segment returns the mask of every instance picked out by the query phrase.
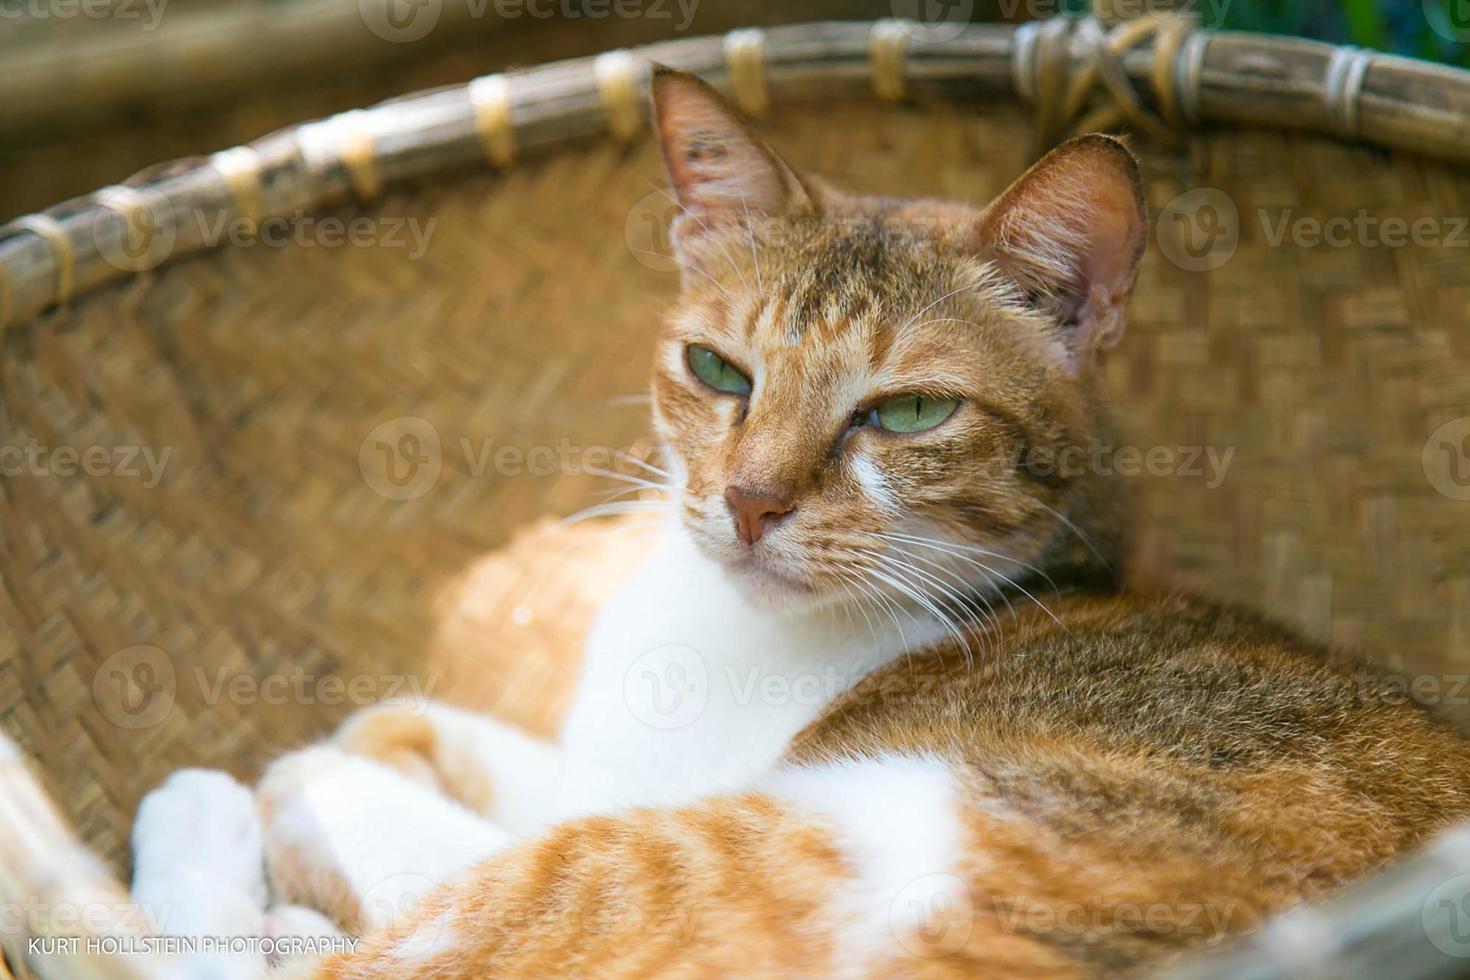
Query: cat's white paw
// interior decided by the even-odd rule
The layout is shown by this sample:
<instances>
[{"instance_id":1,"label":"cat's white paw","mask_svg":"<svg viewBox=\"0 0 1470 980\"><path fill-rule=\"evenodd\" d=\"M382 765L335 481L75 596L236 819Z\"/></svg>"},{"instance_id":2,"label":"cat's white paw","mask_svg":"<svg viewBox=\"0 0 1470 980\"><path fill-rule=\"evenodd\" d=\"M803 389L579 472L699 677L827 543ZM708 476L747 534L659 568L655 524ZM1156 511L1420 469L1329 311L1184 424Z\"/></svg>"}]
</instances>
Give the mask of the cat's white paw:
<instances>
[{"instance_id":1,"label":"cat's white paw","mask_svg":"<svg viewBox=\"0 0 1470 980\"><path fill-rule=\"evenodd\" d=\"M208 941L231 936L260 937L266 898L261 827L251 792L223 772L192 769L175 772L140 804L133 832L134 871L133 899L158 933ZM183 976L216 978L258 977L264 965L263 957L252 955L199 954L180 958L187 964Z\"/></svg>"},{"instance_id":2,"label":"cat's white paw","mask_svg":"<svg viewBox=\"0 0 1470 980\"><path fill-rule=\"evenodd\" d=\"M204 882L207 890L240 898L257 911L264 907L266 897L261 830L252 792L223 772L187 768L174 773L141 802L133 832L136 897L140 885L146 889L174 880Z\"/></svg>"}]
</instances>

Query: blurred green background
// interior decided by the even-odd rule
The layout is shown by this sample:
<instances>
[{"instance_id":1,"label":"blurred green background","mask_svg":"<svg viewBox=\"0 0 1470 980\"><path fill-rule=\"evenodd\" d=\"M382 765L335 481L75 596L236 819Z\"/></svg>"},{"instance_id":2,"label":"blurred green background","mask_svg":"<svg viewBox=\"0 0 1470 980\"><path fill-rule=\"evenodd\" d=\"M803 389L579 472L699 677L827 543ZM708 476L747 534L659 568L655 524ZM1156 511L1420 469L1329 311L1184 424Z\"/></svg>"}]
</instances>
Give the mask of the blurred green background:
<instances>
[{"instance_id":1,"label":"blurred green background","mask_svg":"<svg viewBox=\"0 0 1470 980\"><path fill-rule=\"evenodd\" d=\"M1349 44L1470 67L1470 0L1229 0L1212 0L1224 7L1220 23L1221 28L1305 36L1337 43Z\"/></svg>"}]
</instances>

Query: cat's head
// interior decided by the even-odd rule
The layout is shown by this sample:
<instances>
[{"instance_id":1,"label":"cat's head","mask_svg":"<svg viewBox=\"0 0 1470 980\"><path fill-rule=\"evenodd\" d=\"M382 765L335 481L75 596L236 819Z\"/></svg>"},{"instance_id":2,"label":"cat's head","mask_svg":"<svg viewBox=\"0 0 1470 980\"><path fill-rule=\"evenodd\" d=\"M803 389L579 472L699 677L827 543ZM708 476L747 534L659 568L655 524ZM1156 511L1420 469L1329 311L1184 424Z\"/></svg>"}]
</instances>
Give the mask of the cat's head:
<instances>
[{"instance_id":1,"label":"cat's head","mask_svg":"<svg viewBox=\"0 0 1470 980\"><path fill-rule=\"evenodd\" d=\"M659 341L653 380L655 426L676 462L678 516L699 548L722 564L747 595L766 604L798 607L850 599L876 589L890 596L916 592L939 604L1029 576L1080 550L1096 476L1061 464L1067 447L1089 448L1098 424L1097 351L1116 345L1147 232L1136 161L1119 141L1098 135L1073 140L1047 155L989 206L847 195L797 173L749 129L713 89L691 76L661 68L653 80L655 122L680 210L671 229L684 286Z\"/></svg>"}]
</instances>

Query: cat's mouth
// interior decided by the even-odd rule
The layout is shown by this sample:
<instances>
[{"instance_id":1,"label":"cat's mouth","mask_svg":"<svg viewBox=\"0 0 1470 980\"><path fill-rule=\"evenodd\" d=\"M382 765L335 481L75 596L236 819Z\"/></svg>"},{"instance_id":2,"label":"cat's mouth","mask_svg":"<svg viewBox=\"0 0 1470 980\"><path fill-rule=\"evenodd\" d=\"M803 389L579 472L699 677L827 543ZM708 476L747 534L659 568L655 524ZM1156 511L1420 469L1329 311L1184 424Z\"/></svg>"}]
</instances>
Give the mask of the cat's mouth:
<instances>
[{"instance_id":1,"label":"cat's mouth","mask_svg":"<svg viewBox=\"0 0 1470 980\"><path fill-rule=\"evenodd\" d=\"M809 567L809 558L801 544L792 540L774 541L767 539L750 544L741 543L723 522L703 520L702 508L685 508L701 515L699 520L683 520L682 528L699 551L716 565L746 601L752 605L774 610L799 611L835 601L840 592L832 581Z\"/></svg>"},{"instance_id":2,"label":"cat's mouth","mask_svg":"<svg viewBox=\"0 0 1470 980\"><path fill-rule=\"evenodd\" d=\"M753 603L770 607L808 606L824 592L812 583L774 566L772 562L764 559L758 554L752 553L724 560L723 564L727 575L746 598Z\"/></svg>"}]
</instances>

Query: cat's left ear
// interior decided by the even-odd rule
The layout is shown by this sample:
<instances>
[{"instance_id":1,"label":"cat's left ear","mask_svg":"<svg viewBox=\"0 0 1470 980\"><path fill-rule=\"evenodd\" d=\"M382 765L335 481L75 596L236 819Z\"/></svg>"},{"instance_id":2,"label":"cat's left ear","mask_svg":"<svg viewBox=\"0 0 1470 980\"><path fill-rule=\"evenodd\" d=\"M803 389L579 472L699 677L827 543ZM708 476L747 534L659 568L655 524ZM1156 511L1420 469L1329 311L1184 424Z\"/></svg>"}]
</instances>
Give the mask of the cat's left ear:
<instances>
[{"instance_id":1,"label":"cat's left ear","mask_svg":"<svg viewBox=\"0 0 1470 980\"><path fill-rule=\"evenodd\" d=\"M652 79L653 118L668 172L681 210L672 223L673 240L681 261L694 261L701 241L730 226L740 225L757 216L792 216L815 211L814 199L795 172L746 124L713 87L693 75L663 66L655 66Z\"/></svg>"},{"instance_id":2,"label":"cat's left ear","mask_svg":"<svg viewBox=\"0 0 1470 980\"><path fill-rule=\"evenodd\" d=\"M1121 140L1094 133L1068 141L1044 156L985 210L978 221L979 249L1018 281L1022 289L1061 323L1073 373L1079 373L1091 362L1094 352L1115 346L1123 336L1127 305L1147 239L1147 220L1142 183L1136 160Z\"/></svg>"}]
</instances>

